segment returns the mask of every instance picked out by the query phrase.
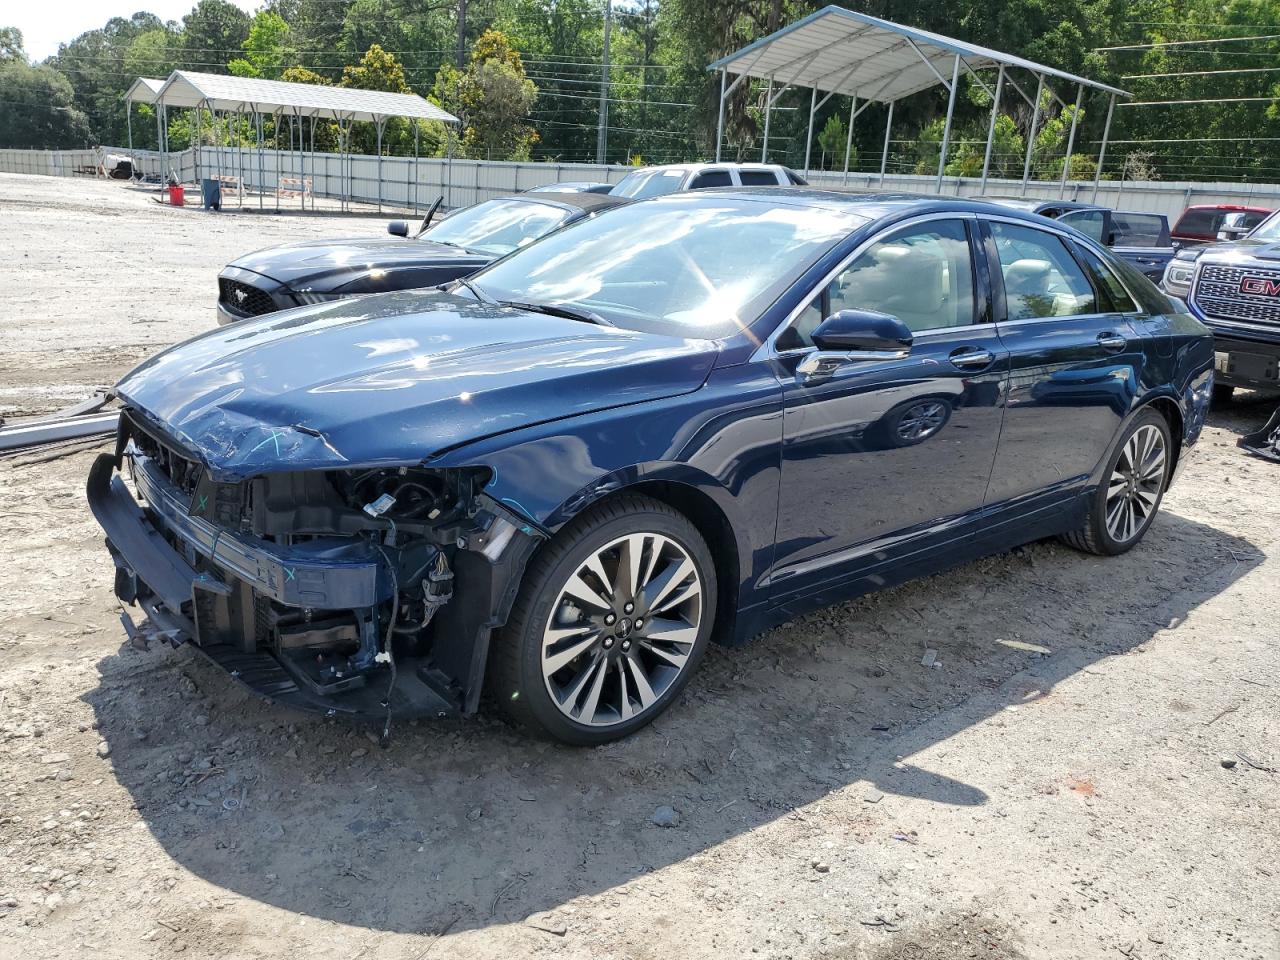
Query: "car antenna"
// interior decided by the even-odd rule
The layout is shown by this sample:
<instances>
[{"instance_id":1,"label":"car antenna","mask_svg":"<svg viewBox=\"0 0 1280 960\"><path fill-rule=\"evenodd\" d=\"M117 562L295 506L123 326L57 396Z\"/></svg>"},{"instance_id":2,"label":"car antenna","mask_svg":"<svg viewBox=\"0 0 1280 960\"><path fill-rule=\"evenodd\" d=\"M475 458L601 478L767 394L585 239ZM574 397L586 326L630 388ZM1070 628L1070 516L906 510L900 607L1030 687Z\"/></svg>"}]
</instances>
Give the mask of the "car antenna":
<instances>
[{"instance_id":1,"label":"car antenna","mask_svg":"<svg viewBox=\"0 0 1280 960\"><path fill-rule=\"evenodd\" d=\"M415 239L420 236L427 230L430 225L435 213L437 212L443 201L444 197L440 195L429 209L423 220L422 224L416 234L414 235Z\"/></svg>"}]
</instances>

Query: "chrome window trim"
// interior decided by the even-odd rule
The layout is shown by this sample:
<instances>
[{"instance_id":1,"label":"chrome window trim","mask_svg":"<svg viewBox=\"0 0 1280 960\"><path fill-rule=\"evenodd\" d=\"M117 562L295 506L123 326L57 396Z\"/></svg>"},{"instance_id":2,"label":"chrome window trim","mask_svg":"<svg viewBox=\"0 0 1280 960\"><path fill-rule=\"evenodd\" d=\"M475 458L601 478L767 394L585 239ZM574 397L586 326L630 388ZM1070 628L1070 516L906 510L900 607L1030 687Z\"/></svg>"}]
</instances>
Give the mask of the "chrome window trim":
<instances>
[{"instance_id":1,"label":"chrome window trim","mask_svg":"<svg viewBox=\"0 0 1280 960\"><path fill-rule=\"evenodd\" d=\"M921 214L896 223L886 230L878 232L864 241L822 278L752 354L750 362L780 356L795 356L816 350L815 345L779 351L775 342L799 317L811 304L814 296L819 294L842 272L873 245L901 230L924 223L946 220L977 221L977 214L966 211L949 211L942 213ZM961 326L932 328L918 333L913 332L913 340L920 337L962 329L971 330L982 328L993 328L995 324L970 324ZM971 263L971 270L976 283L976 266Z\"/></svg>"}]
</instances>

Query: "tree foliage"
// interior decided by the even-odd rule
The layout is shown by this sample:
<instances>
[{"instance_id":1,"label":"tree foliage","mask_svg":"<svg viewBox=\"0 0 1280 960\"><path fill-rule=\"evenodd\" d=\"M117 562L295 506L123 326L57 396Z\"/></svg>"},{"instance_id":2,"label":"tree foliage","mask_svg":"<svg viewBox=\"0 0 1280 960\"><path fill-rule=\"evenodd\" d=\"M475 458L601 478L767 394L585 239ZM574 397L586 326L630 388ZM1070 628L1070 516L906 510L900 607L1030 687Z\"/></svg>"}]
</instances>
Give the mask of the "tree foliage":
<instances>
[{"instance_id":1,"label":"tree foliage","mask_svg":"<svg viewBox=\"0 0 1280 960\"><path fill-rule=\"evenodd\" d=\"M77 148L88 146L89 126L87 117L75 106L73 91L67 79L50 67L29 65L24 59L11 58L0 64L0 147Z\"/></svg>"},{"instance_id":2,"label":"tree foliage","mask_svg":"<svg viewBox=\"0 0 1280 960\"><path fill-rule=\"evenodd\" d=\"M461 146L469 156L498 159L528 159L530 149L539 136L524 120L537 98L537 87L527 78L521 57L503 33L489 29L477 40L465 72L449 64L443 65L437 74L433 90L437 99L461 119L463 127Z\"/></svg>"}]
</instances>

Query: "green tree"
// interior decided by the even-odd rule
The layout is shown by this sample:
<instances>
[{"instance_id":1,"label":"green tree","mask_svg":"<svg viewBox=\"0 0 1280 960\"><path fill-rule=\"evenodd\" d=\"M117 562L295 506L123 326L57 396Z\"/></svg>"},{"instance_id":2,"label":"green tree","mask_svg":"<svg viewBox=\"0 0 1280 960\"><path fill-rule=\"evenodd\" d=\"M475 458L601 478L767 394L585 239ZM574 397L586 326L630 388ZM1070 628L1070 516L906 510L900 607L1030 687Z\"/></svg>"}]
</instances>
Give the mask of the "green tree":
<instances>
[{"instance_id":1,"label":"green tree","mask_svg":"<svg viewBox=\"0 0 1280 960\"><path fill-rule=\"evenodd\" d=\"M227 65L229 72L236 76L272 79L279 79L289 63L297 58L291 47L289 25L278 13L261 9L254 17L247 37L242 45L244 56L230 60Z\"/></svg>"},{"instance_id":2,"label":"green tree","mask_svg":"<svg viewBox=\"0 0 1280 960\"><path fill-rule=\"evenodd\" d=\"M13 27L0 27L0 65L16 61L25 63L27 59L25 51L23 35L20 29Z\"/></svg>"},{"instance_id":3,"label":"green tree","mask_svg":"<svg viewBox=\"0 0 1280 960\"><path fill-rule=\"evenodd\" d=\"M74 94L70 83L62 74L47 66L31 66L23 60L12 59L0 64L0 147L41 148L75 148L89 146L89 119L74 105Z\"/></svg>"},{"instance_id":4,"label":"green tree","mask_svg":"<svg viewBox=\"0 0 1280 960\"><path fill-rule=\"evenodd\" d=\"M370 46L357 64L344 67L340 86L397 93L411 93L403 67L393 54L387 52L377 43Z\"/></svg>"},{"instance_id":5,"label":"green tree","mask_svg":"<svg viewBox=\"0 0 1280 960\"><path fill-rule=\"evenodd\" d=\"M132 39L127 48L123 65L130 82L138 77L166 78L178 66L179 60L175 48L178 44L178 35L164 26L142 32Z\"/></svg>"},{"instance_id":6,"label":"green tree","mask_svg":"<svg viewBox=\"0 0 1280 960\"><path fill-rule=\"evenodd\" d=\"M191 69L216 73L227 72L223 65L228 61L230 51L241 49L248 37L251 21L247 14L228 0L200 0L193 10L183 18L182 45L185 60Z\"/></svg>"},{"instance_id":7,"label":"green tree","mask_svg":"<svg viewBox=\"0 0 1280 960\"><path fill-rule=\"evenodd\" d=\"M503 33L489 29L476 42L466 70L461 72L449 64L443 65L437 74L434 89L436 100L462 120L463 128L461 143L468 155L492 159L527 159L539 135L525 121L539 94L536 85L527 78L521 56Z\"/></svg>"},{"instance_id":8,"label":"green tree","mask_svg":"<svg viewBox=\"0 0 1280 960\"><path fill-rule=\"evenodd\" d=\"M833 165L843 168L847 131L844 121L839 115L830 115L817 137L818 144L822 152L820 167L827 168L827 157L831 156ZM852 169L856 160L856 152L851 151L850 159L850 168Z\"/></svg>"}]
</instances>

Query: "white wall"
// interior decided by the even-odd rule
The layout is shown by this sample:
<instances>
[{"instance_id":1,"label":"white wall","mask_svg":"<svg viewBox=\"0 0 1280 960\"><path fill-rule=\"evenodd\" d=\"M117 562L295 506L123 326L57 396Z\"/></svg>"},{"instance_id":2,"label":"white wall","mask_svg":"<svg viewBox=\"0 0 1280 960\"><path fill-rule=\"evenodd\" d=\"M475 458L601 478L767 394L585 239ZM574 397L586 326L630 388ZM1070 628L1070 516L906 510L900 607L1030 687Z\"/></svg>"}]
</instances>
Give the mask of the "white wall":
<instances>
[{"instance_id":1,"label":"white wall","mask_svg":"<svg viewBox=\"0 0 1280 960\"><path fill-rule=\"evenodd\" d=\"M563 180L619 181L631 168L619 165L533 163L384 157L360 155L344 158L335 154L243 150L232 148L205 147L166 155L134 150L140 169L149 174L174 172L185 182L216 174L239 176L250 190L267 192L262 204L272 207L278 178L309 177L316 195L384 204L391 209L424 209L442 194L448 207L464 206L489 198ZM1118 209L1163 213L1172 221L1190 204L1236 203L1280 208L1280 184L1248 184L1213 182L1102 182L1096 202ZM102 153L129 154L127 148L105 147L93 150L55 151L0 149L0 172L69 176L78 168L95 164ZM808 179L816 185L860 191L881 189L878 174L814 171ZM933 194L937 180L933 176L887 175L882 189L893 191ZM978 179L944 178L943 195L975 196L980 189ZM1060 189L1058 182L1030 181L1026 196L1057 199ZM1021 195L1021 182L991 179L986 193L1009 196ZM1065 198L1092 201L1094 194L1092 182L1073 182L1066 185ZM282 198L282 208L299 207L300 199ZM260 199L253 191L244 202L256 207Z\"/></svg>"}]
</instances>

